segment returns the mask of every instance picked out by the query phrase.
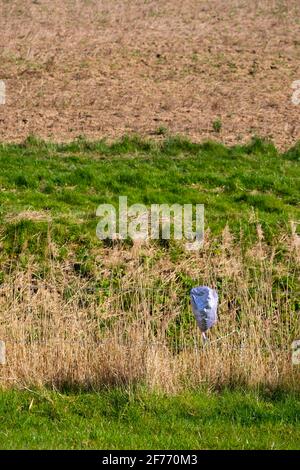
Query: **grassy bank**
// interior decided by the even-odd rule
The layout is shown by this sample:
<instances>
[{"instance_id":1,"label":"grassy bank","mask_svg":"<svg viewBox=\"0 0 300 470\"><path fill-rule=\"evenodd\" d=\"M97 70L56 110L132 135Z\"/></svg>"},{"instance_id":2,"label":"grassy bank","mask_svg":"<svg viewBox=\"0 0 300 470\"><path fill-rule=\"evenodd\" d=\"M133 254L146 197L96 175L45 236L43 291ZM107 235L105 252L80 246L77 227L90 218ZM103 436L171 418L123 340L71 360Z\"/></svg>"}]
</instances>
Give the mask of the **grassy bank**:
<instances>
[{"instance_id":1,"label":"grassy bank","mask_svg":"<svg viewBox=\"0 0 300 470\"><path fill-rule=\"evenodd\" d=\"M1 176L0 337L7 345L7 365L1 369L0 383L6 387L13 385L63 387L67 385L100 389L104 385L142 384L172 392L194 388L205 383L216 389L232 385L292 390L299 389L299 368L291 365L291 342L299 337L299 237L296 223L299 219L299 145L282 155L272 144L256 139L248 145L229 148L216 143L194 144L180 138L169 138L159 143L129 137L108 145L105 141L91 143L81 139L69 144L52 144L29 138L23 145L0 145ZM205 246L198 252L186 252L180 242L159 240L141 246L128 242L104 243L96 238L96 209L103 201L117 204L119 195L128 195L128 203L205 203ZM220 295L219 322L210 334L208 346L203 348L189 305L190 287L205 284L216 287Z\"/></svg>"},{"instance_id":2,"label":"grassy bank","mask_svg":"<svg viewBox=\"0 0 300 470\"><path fill-rule=\"evenodd\" d=\"M6 252L13 256L19 254L25 245L28 252L43 254L48 241L49 225L52 239L58 244L60 256L64 258L68 247L72 248L80 258L84 249L98 246L95 235L96 209L100 203L118 203L119 194L128 196L128 204L141 203L148 205L152 203L201 203L205 205L206 225L216 236L227 224L236 234L242 229L249 237L255 233L257 223L261 224L265 236L268 240L289 226L290 220L300 220L299 202L300 198L299 180L300 176L299 161L300 149L299 145L282 155L273 145L258 139L252 141L249 145L229 147L214 143L195 144L177 137L169 138L159 143L128 137L109 145L103 141L91 143L81 139L69 144L49 144L30 137L23 145L0 145L1 189L0 195L2 234L2 243Z\"/></svg>"},{"instance_id":3,"label":"grassy bank","mask_svg":"<svg viewBox=\"0 0 300 470\"><path fill-rule=\"evenodd\" d=\"M58 394L54 392L14 391L0 393L1 449L100 449L247 449L299 449L300 435L299 427L300 399L292 395L274 397L252 393L225 391L219 394L206 393L202 392L186 393L172 397L145 392L125 392L119 389L105 392L78 394Z\"/></svg>"}]
</instances>

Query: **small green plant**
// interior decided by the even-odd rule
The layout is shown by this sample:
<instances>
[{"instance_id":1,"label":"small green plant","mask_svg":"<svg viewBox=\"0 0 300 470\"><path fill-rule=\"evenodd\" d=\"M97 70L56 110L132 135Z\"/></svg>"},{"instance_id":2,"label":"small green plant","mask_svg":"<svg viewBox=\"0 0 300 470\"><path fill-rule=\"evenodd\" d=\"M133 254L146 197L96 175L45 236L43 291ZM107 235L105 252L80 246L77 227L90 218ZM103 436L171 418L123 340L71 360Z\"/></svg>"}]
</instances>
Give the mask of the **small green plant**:
<instances>
[{"instance_id":1,"label":"small green plant","mask_svg":"<svg viewBox=\"0 0 300 470\"><path fill-rule=\"evenodd\" d=\"M214 132L219 133L220 133L220 132L222 128L222 123L220 119L219 118L215 120L212 125L213 127Z\"/></svg>"},{"instance_id":2,"label":"small green plant","mask_svg":"<svg viewBox=\"0 0 300 470\"><path fill-rule=\"evenodd\" d=\"M155 134L158 135L164 136L167 135L168 131L167 127L166 127L162 125L160 126L155 130Z\"/></svg>"}]
</instances>

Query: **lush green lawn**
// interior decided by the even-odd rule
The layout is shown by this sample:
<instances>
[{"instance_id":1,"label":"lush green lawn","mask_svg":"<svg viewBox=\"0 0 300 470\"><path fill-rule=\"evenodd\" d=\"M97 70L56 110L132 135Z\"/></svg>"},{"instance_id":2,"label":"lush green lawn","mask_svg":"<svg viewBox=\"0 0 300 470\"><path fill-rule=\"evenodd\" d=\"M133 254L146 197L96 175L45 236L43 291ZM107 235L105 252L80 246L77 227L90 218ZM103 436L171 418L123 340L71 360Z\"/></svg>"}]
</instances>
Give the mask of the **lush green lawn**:
<instances>
[{"instance_id":1,"label":"lush green lawn","mask_svg":"<svg viewBox=\"0 0 300 470\"><path fill-rule=\"evenodd\" d=\"M130 393L116 389L100 393L59 394L47 391L32 392L4 391L0 393L0 415L1 433L0 448L5 449L21 448L32 449L52 448L57 449L131 449L145 448L151 449L300 449L300 399L292 395L273 398L252 393L225 391L220 394L210 394L203 392L191 392L176 396L166 396L153 394L143 391Z\"/></svg>"},{"instance_id":2,"label":"lush green lawn","mask_svg":"<svg viewBox=\"0 0 300 470\"><path fill-rule=\"evenodd\" d=\"M246 234L255 232L257 222L261 223L267 239L287 227L290 220L300 220L299 202L300 198L300 145L284 154L280 154L273 145L257 139L248 145L229 147L214 143L195 144L179 138L169 138L161 143L143 141L138 138L125 138L108 146L104 141L89 143L82 139L69 144L47 144L31 138L21 145L0 145L0 221L2 228L2 244L10 255L21 253L29 239L27 249L35 253L44 253L44 248L48 244L49 226L52 238L61 249L61 256L65 257L65 248L72 245L79 255L100 243L95 234L97 222L95 213L99 203L118 203L119 194L128 196L128 204L141 203L148 205L152 203L203 203L205 207L205 224L218 234L227 222L232 230L239 233L241 226ZM41 211L41 216L19 220L16 215L24 210Z\"/></svg>"}]
</instances>

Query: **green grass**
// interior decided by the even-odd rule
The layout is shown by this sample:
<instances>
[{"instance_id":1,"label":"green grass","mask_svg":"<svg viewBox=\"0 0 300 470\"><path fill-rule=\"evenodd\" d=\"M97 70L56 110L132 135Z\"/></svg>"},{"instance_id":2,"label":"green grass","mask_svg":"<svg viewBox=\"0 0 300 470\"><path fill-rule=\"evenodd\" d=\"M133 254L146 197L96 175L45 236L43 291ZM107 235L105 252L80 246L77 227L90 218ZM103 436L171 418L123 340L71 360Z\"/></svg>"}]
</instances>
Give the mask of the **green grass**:
<instances>
[{"instance_id":1,"label":"green grass","mask_svg":"<svg viewBox=\"0 0 300 470\"><path fill-rule=\"evenodd\" d=\"M0 396L1 449L173 449L300 449L300 404L299 397L291 395L273 397L252 392L227 391L217 394L202 392L191 392L175 396L166 396L142 391L128 392L117 389L95 393L71 393L59 394L47 391L30 392L10 391L1 391Z\"/></svg>"},{"instance_id":2,"label":"green grass","mask_svg":"<svg viewBox=\"0 0 300 470\"><path fill-rule=\"evenodd\" d=\"M75 251L88 253L100 243L95 234L97 219L95 213L99 203L112 203L117 205L119 195L127 195L129 204L138 202L148 205L152 203L203 203L205 207L205 225L218 235L227 223L236 234L242 229L246 235L254 234L257 221L261 224L267 240L281 231L286 231L289 220L300 220L300 168L299 164L300 152L299 145L284 154L279 153L272 143L254 139L249 145L228 147L212 142L196 144L179 137L169 137L159 143L143 140L137 137L126 137L110 144L104 141L88 142L82 138L67 144L57 144L47 143L31 137L22 144L0 144L0 220L3 249L10 256L18 256L25 248L31 252L44 256L50 230L52 239L62 250L62 256L65 256L64 248L72 246ZM16 220L13 216L24 210L42 211L51 218L51 222L43 220Z\"/></svg>"}]
</instances>

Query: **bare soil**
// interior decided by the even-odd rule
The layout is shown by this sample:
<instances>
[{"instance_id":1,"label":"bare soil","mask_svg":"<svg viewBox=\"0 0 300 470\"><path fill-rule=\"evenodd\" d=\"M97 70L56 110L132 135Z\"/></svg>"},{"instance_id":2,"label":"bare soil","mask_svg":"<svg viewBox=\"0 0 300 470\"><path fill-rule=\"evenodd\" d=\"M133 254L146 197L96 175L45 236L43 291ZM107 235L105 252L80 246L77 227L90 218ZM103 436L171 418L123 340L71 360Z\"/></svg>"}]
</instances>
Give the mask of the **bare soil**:
<instances>
[{"instance_id":1,"label":"bare soil","mask_svg":"<svg viewBox=\"0 0 300 470\"><path fill-rule=\"evenodd\" d=\"M101 137L115 138L126 133L137 132L143 135L155 135L159 126L164 126L172 133L180 133L189 136L196 141L212 138L231 144L246 141L253 135L269 137L281 148L287 148L300 139L300 106L292 103L292 82L300 79L300 0L207 0L65 0L0 0L0 79L5 80L7 92L6 104L0 106L0 141L20 141L30 134L58 141L66 141L82 135L95 140ZM213 128L213 121L221 119L222 127L218 133Z\"/></svg>"}]
</instances>

